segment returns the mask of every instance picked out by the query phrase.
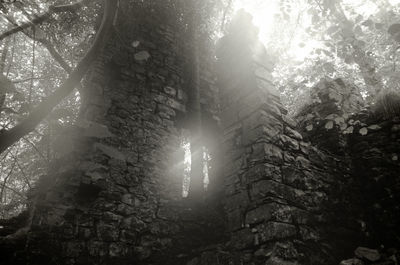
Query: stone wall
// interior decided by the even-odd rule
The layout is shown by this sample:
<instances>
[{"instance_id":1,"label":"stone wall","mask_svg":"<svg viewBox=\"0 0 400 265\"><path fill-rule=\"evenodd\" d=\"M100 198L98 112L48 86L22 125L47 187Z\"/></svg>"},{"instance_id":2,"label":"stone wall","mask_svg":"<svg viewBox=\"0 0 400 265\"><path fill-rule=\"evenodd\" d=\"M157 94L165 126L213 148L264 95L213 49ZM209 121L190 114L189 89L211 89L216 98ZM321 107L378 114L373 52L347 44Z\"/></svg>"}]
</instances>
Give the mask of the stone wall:
<instances>
[{"instance_id":1,"label":"stone wall","mask_svg":"<svg viewBox=\"0 0 400 265\"><path fill-rule=\"evenodd\" d=\"M318 83L312 90L312 96L316 99L313 104L304 107L302 112L296 117L300 122L300 129L303 135L313 143L328 152L336 154L338 160L347 161L349 178L342 185L342 191L335 197L347 203L347 214L352 221L359 223L358 228L362 236L357 244L365 247L380 249L384 252L391 248L399 248L399 243L397 225L400 221L399 216L399 183L398 172L400 164L398 160L400 147L399 142L399 118L394 115L390 117L382 117L376 108L366 108L356 87L340 79L333 80L325 79Z\"/></svg>"},{"instance_id":2,"label":"stone wall","mask_svg":"<svg viewBox=\"0 0 400 265\"><path fill-rule=\"evenodd\" d=\"M389 119L382 119L375 116L373 112L368 111L352 116L355 121L359 121L355 126L354 133L349 135L348 142L348 151L352 161L352 175L355 183L361 191L360 196L358 201L360 206L360 219L363 223L363 230L366 236L365 243L368 246L374 248L400 248L399 230L398 225L400 222L400 180L399 176L400 164L400 121L399 117L393 117Z\"/></svg>"},{"instance_id":3,"label":"stone wall","mask_svg":"<svg viewBox=\"0 0 400 265\"><path fill-rule=\"evenodd\" d=\"M219 54L219 85L221 92L222 111L220 115L224 134L222 147L224 151L223 172L225 196L225 208L230 238L224 245L214 251L208 250L188 264L215 264L208 260L221 260L221 264L337 264L341 258L352 250L354 246L355 234L340 217L335 215L334 209L342 206L342 202L334 199L348 173L344 162L322 152L303 140L302 135L296 131L296 122L287 117L271 81L272 66L263 46L257 42L256 34L252 35L251 28L247 27L247 37L240 30L231 32L221 40ZM249 23L243 20L239 25Z\"/></svg>"},{"instance_id":4,"label":"stone wall","mask_svg":"<svg viewBox=\"0 0 400 265\"><path fill-rule=\"evenodd\" d=\"M218 218L214 218L210 224L207 217L215 215L212 208L195 208L182 200L183 154L180 150L180 125L186 113L187 92L185 72L185 55L182 51L183 36L179 35L181 31L156 10L151 11L142 6L129 6L126 1L121 8L126 16L119 17L119 25L104 52L93 67L86 81L80 120L77 125L64 132L55 144L58 158L53 164L47 177L41 178L32 212L31 230L28 239L29 262L37 264L178 264L186 259L191 250L201 245L204 240L211 244L220 233L205 233L204 229L221 231Z\"/></svg>"}]
</instances>

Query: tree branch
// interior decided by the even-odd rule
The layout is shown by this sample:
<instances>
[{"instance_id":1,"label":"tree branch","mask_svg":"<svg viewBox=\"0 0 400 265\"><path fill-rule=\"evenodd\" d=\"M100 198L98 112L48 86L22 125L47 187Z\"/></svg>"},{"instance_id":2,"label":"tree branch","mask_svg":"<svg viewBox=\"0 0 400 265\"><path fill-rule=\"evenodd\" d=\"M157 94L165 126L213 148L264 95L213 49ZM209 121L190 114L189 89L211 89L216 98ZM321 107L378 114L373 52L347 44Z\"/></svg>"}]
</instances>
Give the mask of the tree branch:
<instances>
[{"instance_id":1,"label":"tree branch","mask_svg":"<svg viewBox=\"0 0 400 265\"><path fill-rule=\"evenodd\" d=\"M85 74L93 61L95 60L98 53L103 47L105 44L111 31L113 22L117 9L117 1L113 0L105 0L105 9L101 26L92 46L82 60L78 64L76 68L71 73L67 79L57 90L38 105L30 114L26 119L11 129L0 134L0 153L19 140L20 138L34 130L34 129L52 110L60 102L73 91Z\"/></svg>"},{"instance_id":2,"label":"tree branch","mask_svg":"<svg viewBox=\"0 0 400 265\"><path fill-rule=\"evenodd\" d=\"M9 172L5 178L4 178L2 187L0 191L0 202L3 202L3 198L4 190L6 186L8 180L11 175L12 174L16 164L16 160L14 160L14 161Z\"/></svg>"},{"instance_id":3,"label":"tree branch","mask_svg":"<svg viewBox=\"0 0 400 265\"><path fill-rule=\"evenodd\" d=\"M63 12L70 11L68 12L73 12L80 8L84 3L88 2L88 0L83 0L76 3L70 4L68 5L50 6L48 11L45 13L41 15L37 16L31 21L25 23L5 32L0 35L0 40L1 40L11 35L24 30L32 26L32 24L35 25L39 24L49 19L53 14Z\"/></svg>"},{"instance_id":4,"label":"tree branch","mask_svg":"<svg viewBox=\"0 0 400 265\"><path fill-rule=\"evenodd\" d=\"M35 34L31 35L31 34L24 30L23 33L34 41L38 41L40 43L48 50L50 54L53 58L67 73L71 73L72 69L70 66L62 57L54 47L47 39L43 38L37 38ZM25 15L28 20L29 21L25 23L30 23L33 28L36 25L32 22L34 19L31 15L26 12L22 7L18 7L19 10ZM7 15L6 18L9 22L15 26L18 26L16 22L11 18Z\"/></svg>"},{"instance_id":5,"label":"tree branch","mask_svg":"<svg viewBox=\"0 0 400 265\"><path fill-rule=\"evenodd\" d=\"M14 80L11 82L15 84L27 82L33 80L38 80L49 79L53 79L57 77L51 76L42 76L40 77L26 78L24 79Z\"/></svg>"}]
</instances>

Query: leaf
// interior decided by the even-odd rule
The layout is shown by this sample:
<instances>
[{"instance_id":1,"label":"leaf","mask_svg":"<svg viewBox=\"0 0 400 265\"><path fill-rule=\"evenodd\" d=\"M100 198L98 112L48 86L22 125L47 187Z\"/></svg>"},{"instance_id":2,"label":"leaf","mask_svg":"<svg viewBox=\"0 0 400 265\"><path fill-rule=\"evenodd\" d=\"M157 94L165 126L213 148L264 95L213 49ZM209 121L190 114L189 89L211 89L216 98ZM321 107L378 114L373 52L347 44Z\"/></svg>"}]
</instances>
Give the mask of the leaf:
<instances>
[{"instance_id":1,"label":"leaf","mask_svg":"<svg viewBox=\"0 0 400 265\"><path fill-rule=\"evenodd\" d=\"M357 46L361 47L365 47L366 46L366 42L361 40L357 40L356 43Z\"/></svg>"},{"instance_id":2,"label":"leaf","mask_svg":"<svg viewBox=\"0 0 400 265\"><path fill-rule=\"evenodd\" d=\"M309 131L311 131L313 129L313 125L311 123L310 125L306 126L306 130Z\"/></svg>"},{"instance_id":3,"label":"leaf","mask_svg":"<svg viewBox=\"0 0 400 265\"><path fill-rule=\"evenodd\" d=\"M328 34L332 34L336 32L340 29L339 26L335 25L330 27L326 30L327 35Z\"/></svg>"},{"instance_id":4,"label":"leaf","mask_svg":"<svg viewBox=\"0 0 400 265\"><path fill-rule=\"evenodd\" d=\"M332 113L334 114L329 114L329 115L325 117L325 119L332 120L333 120L339 115Z\"/></svg>"},{"instance_id":5,"label":"leaf","mask_svg":"<svg viewBox=\"0 0 400 265\"><path fill-rule=\"evenodd\" d=\"M15 92L13 95L12 100L15 101L25 101L25 97L22 93L18 92Z\"/></svg>"},{"instance_id":6,"label":"leaf","mask_svg":"<svg viewBox=\"0 0 400 265\"><path fill-rule=\"evenodd\" d=\"M335 69L332 63L325 63L323 66L323 67L327 73L332 73L336 70Z\"/></svg>"},{"instance_id":7,"label":"leaf","mask_svg":"<svg viewBox=\"0 0 400 265\"><path fill-rule=\"evenodd\" d=\"M345 39L350 38L352 38L354 34L353 33L352 29L347 28L343 28L342 31L342 35Z\"/></svg>"},{"instance_id":8,"label":"leaf","mask_svg":"<svg viewBox=\"0 0 400 265\"><path fill-rule=\"evenodd\" d=\"M320 21L320 17L316 14L315 13L312 17L312 24L315 25Z\"/></svg>"},{"instance_id":9,"label":"leaf","mask_svg":"<svg viewBox=\"0 0 400 265\"><path fill-rule=\"evenodd\" d=\"M328 130L332 129L334 126L334 125L333 121L329 121L325 124L325 128Z\"/></svg>"},{"instance_id":10,"label":"leaf","mask_svg":"<svg viewBox=\"0 0 400 265\"><path fill-rule=\"evenodd\" d=\"M46 39L46 35L45 31L44 31L38 27L35 27L34 35L35 39L40 40Z\"/></svg>"},{"instance_id":11,"label":"leaf","mask_svg":"<svg viewBox=\"0 0 400 265\"><path fill-rule=\"evenodd\" d=\"M349 134L353 133L354 129L354 127L353 126L349 126L344 132L343 130L343 134Z\"/></svg>"},{"instance_id":12,"label":"leaf","mask_svg":"<svg viewBox=\"0 0 400 265\"><path fill-rule=\"evenodd\" d=\"M368 126L368 129L373 130L378 130L382 128L379 126L380 125L375 124L373 125Z\"/></svg>"},{"instance_id":13,"label":"leaf","mask_svg":"<svg viewBox=\"0 0 400 265\"><path fill-rule=\"evenodd\" d=\"M302 48L306 47L305 46L305 43L301 42L300 44L299 42L299 47Z\"/></svg>"},{"instance_id":14,"label":"leaf","mask_svg":"<svg viewBox=\"0 0 400 265\"><path fill-rule=\"evenodd\" d=\"M364 21L361 23L362 25L368 27L372 27L374 24L375 23L371 20L369 19Z\"/></svg>"},{"instance_id":15,"label":"leaf","mask_svg":"<svg viewBox=\"0 0 400 265\"><path fill-rule=\"evenodd\" d=\"M340 130L342 131L346 129L347 128L347 124L346 123L342 123L341 125L340 123Z\"/></svg>"},{"instance_id":16,"label":"leaf","mask_svg":"<svg viewBox=\"0 0 400 265\"><path fill-rule=\"evenodd\" d=\"M358 15L355 20L356 23L359 23L363 18L363 16L362 15Z\"/></svg>"},{"instance_id":17,"label":"leaf","mask_svg":"<svg viewBox=\"0 0 400 265\"><path fill-rule=\"evenodd\" d=\"M338 93L334 91L331 91L328 96L329 96L329 98L334 100L338 102L339 102L343 99L342 95L341 95Z\"/></svg>"},{"instance_id":18,"label":"leaf","mask_svg":"<svg viewBox=\"0 0 400 265\"><path fill-rule=\"evenodd\" d=\"M134 59L138 61L146 60L150 58L150 54L146 51L141 51L139 52L134 55Z\"/></svg>"},{"instance_id":19,"label":"leaf","mask_svg":"<svg viewBox=\"0 0 400 265\"><path fill-rule=\"evenodd\" d=\"M132 47L136 48L140 45L140 41L136 40L132 42Z\"/></svg>"},{"instance_id":20,"label":"leaf","mask_svg":"<svg viewBox=\"0 0 400 265\"><path fill-rule=\"evenodd\" d=\"M360 26L356 26L354 29L354 33L360 35L364 34L363 33L363 32Z\"/></svg>"},{"instance_id":21,"label":"leaf","mask_svg":"<svg viewBox=\"0 0 400 265\"><path fill-rule=\"evenodd\" d=\"M6 114L18 114L18 112L11 108L1 108L0 111L4 112Z\"/></svg>"},{"instance_id":22,"label":"leaf","mask_svg":"<svg viewBox=\"0 0 400 265\"><path fill-rule=\"evenodd\" d=\"M314 118L314 115L310 113L306 115L306 120L309 120Z\"/></svg>"},{"instance_id":23,"label":"leaf","mask_svg":"<svg viewBox=\"0 0 400 265\"><path fill-rule=\"evenodd\" d=\"M365 127L364 127L360 129L359 132L362 136L364 136L368 134L368 129Z\"/></svg>"},{"instance_id":24,"label":"leaf","mask_svg":"<svg viewBox=\"0 0 400 265\"><path fill-rule=\"evenodd\" d=\"M343 117L338 117L333 120L337 123L335 124L338 124L339 125L344 123L345 121Z\"/></svg>"},{"instance_id":25,"label":"leaf","mask_svg":"<svg viewBox=\"0 0 400 265\"><path fill-rule=\"evenodd\" d=\"M375 23L375 28L378 30L382 30L384 25L383 23Z\"/></svg>"},{"instance_id":26,"label":"leaf","mask_svg":"<svg viewBox=\"0 0 400 265\"><path fill-rule=\"evenodd\" d=\"M354 60L353 56L348 55L348 57L347 55L344 59L345 63L350 64L354 62Z\"/></svg>"}]
</instances>

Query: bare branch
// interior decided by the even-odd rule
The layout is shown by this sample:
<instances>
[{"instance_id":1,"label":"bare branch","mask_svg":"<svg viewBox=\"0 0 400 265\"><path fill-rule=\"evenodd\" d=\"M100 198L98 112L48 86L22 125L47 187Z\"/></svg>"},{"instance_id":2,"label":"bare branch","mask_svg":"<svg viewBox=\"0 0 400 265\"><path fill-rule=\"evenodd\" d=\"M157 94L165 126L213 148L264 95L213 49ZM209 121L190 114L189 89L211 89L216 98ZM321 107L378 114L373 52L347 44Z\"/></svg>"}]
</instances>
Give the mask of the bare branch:
<instances>
[{"instance_id":1,"label":"bare branch","mask_svg":"<svg viewBox=\"0 0 400 265\"><path fill-rule=\"evenodd\" d=\"M70 66L62 57L54 47L47 39L41 38L37 38L35 34L31 35L31 34L24 30L23 33L34 41L38 41L40 43L48 50L50 54L53 58L67 73L71 73L72 69ZM26 23L30 23L34 28L35 24L31 21L35 20L21 7L19 7L19 10L21 10L29 21ZM13 19L8 16L4 16L11 24L16 25L18 24L13 20Z\"/></svg>"},{"instance_id":2,"label":"bare branch","mask_svg":"<svg viewBox=\"0 0 400 265\"><path fill-rule=\"evenodd\" d=\"M3 198L4 190L6 186L8 180L11 175L12 174L16 164L16 160L14 160L14 161L9 172L5 178L4 178L2 187L0 193L0 202L3 202Z\"/></svg>"},{"instance_id":3,"label":"bare branch","mask_svg":"<svg viewBox=\"0 0 400 265\"><path fill-rule=\"evenodd\" d=\"M11 35L24 30L32 26L33 25L37 25L49 19L53 14L63 12L73 12L80 8L80 7L84 5L84 3L88 2L88 0L83 0L76 3L71 4L67 5L54 6L50 6L48 11L45 13L41 15L36 16L33 20L18 26L1 34L0 36L0 40L1 40Z\"/></svg>"},{"instance_id":4,"label":"bare branch","mask_svg":"<svg viewBox=\"0 0 400 265\"><path fill-rule=\"evenodd\" d=\"M13 192L17 195L25 199L27 198L27 196L15 189L7 185L4 185L4 189L7 189Z\"/></svg>"},{"instance_id":5,"label":"bare branch","mask_svg":"<svg viewBox=\"0 0 400 265\"><path fill-rule=\"evenodd\" d=\"M67 96L68 96L79 83L89 68L92 62L95 60L98 53L103 47L110 34L113 24L113 20L115 16L117 8L117 1L113 0L105 0L105 5L106 5L101 26L92 46L84 57L78 64L76 68L71 73L67 79L57 90L38 105L30 114L26 119L11 129L0 134L0 153L16 142L25 135L33 131L38 124L51 112L53 108L57 105Z\"/></svg>"},{"instance_id":6,"label":"bare branch","mask_svg":"<svg viewBox=\"0 0 400 265\"><path fill-rule=\"evenodd\" d=\"M36 149L35 150L39 155L40 156L45 160L46 160L46 158L41 151L37 148L35 144L25 137L21 138L24 140L34 148L32 149Z\"/></svg>"},{"instance_id":7,"label":"bare branch","mask_svg":"<svg viewBox=\"0 0 400 265\"><path fill-rule=\"evenodd\" d=\"M21 173L24 178L25 182L28 186L30 189L31 187L28 176L26 174L23 168L19 162L17 157L11 153L11 156L15 159L17 167L18 167Z\"/></svg>"},{"instance_id":8,"label":"bare branch","mask_svg":"<svg viewBox=\"0 0 400 265\"><path fill-rule=\"evenodd\" d=\"M228 2L223 13L223 17L222 18L220 31L223 32L224 32L225 26L226 18L228 11L231 7L232 3L232 0L228 0L230 1Z\"/></svg>"},{"instance_id":9,"label":"bare branch","mask_svg":"<svg viewBox=\"0 0 400 265\"><path fill-rule=\"evenodd\" d=\"M13 80L12 83L14 83L14 84L27 82L33 80L37 80L50 79L54 79L57 77L51 76L42 76L40 77L36 77L23 79L17 80Z\"/></svg>"}]
</instances>

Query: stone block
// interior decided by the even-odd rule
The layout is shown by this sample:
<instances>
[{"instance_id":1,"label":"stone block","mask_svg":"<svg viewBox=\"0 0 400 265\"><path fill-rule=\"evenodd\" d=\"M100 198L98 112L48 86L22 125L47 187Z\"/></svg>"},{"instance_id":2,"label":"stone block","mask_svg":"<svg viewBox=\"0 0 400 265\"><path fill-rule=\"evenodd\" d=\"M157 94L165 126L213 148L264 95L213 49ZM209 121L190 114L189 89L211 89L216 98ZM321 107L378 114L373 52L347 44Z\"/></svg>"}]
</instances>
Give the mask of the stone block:
<instances>
[{"instance_id":1,"label":"stone block","mask_svg":"<svg viewBox=\"0 0 400 265\"><path fill-rule=\"evenodd\" d=\"M228 211L239 208L247 206L249 203L249 199L246 191L242 191L227 198L226 197L226 202L225 207Z\"/></svg>"},{"instance_id":2,"label":"stone block","mask_svg":"<svg viewBox=\"0 0 400 265\"><path fill-rule=\"evenodd\" d=\"M261 142L252 145L252 149L253 151L250 156L250 161L261 161L263 160L269 162L273 162L279 164L283 163L283 152L280 148L275 145L269 143Z\"/></svg>"},{"instance_id":3,"label":"stone block","mask_svg":"<svg viewBox=\"0 0 400 265\"><path fill-rule=\"evenodd\" d=\"M359 259L353 258L355 259L349 259L341 261L342 262L338 265L364 265L364 263Z\"/></svg>"},{"instance_id":4,"label":"stone block","mask_svg":"<svg viewBox=\"0 0 400 265\"><path fill-rule=\"evenodd\" d=\"M245 219L246 224L253 224L261 222L270 220L272 216L272 213L275 209L274 205L270 204L263 204L265 205L261 205L254 209L247 212Z\"/></svg>"},{"instance_id":5,"label":"stone block","mask_svg":"<svg viewBox=\"0 0 400 265\"><path fill-rule=\"evenodd\" d=\"M378 261L381 257L381 256L378 250L374 249L367 248L363 247L359 247L355 250L355 254L358 258L362 258L372 262L374 262Z\"/></svg>"},{"instance_id":6,"label":"stone block","mask_svg":"<svg viewBox=\"0 0 400 265\"><path fill-rule=\"evenodd\" d=\"M243 217L242 210L240 209L235 209L227 213L228 223L229 229L230 231L234 231L242 228L243 222Z\"/></svg>"},{"instance_id":7,"label":"stone block","mask_svg":"<svg viewBox=\"0 0 400 265\"><path fill-rule=\"evenodd\" d=\"M257 76L256 79L256 83L258 87L263 89L267 91L270 94L275 97L280 97L280 94L278 90L272 83L270 79L265 79L271 77L265 77L267 78Z\"/></svg>"},{"instance_id":8,"label":"stone block","mask_svg":"<svg viewBox=\"0 0 400 265\"><path fill-rule=\"evenodd\" d=\"M252 199L257 200L265 198L267 195L280 198L285 197L288 195L289 191L288 192L289 187L286 186L274 181L270 180L262 180L252 184L250 192L250 195Z\"/></svg>"},{"instance_id":9,"label":"stone block","mask_svg":"<svg viewBox=\"0 0 400 265\"><path fill-rule=\"evenodd\" d=\"M243 98L240 102L238 114L238 119L242 119L248 116L254 112L258 110L267 108L268 104L268 101L266 97L265 98L265 93L259 93L259 91L256 91Z\"/></svg>"},{"instance_id":10,"label":"stone block","mask_svg":"<svg viewBox=\"0 0 400 265\"><path fill-rule=\"evenodd\" d=\"M311 165L310 161L303 156L297 156L296 159L297 165L302 168L306 169L310 169Z\"/></svg>"},{"instance_id":11,"label":"stone block","mask_svg":"<svg viewBox=\"0 0 400 265\"><path fill-rule=\"evenodd\" d=\"M223 176L230 176L236 173L241 169L242 165L242 158L239 158L231 162L227 162L222 168Z\"/></svg>"},{"instance_id":12,"label":"stone block","mask_svg":"<svg viewBox=\"0 0 400 265\"><path fill-rule=\"evenodd\" d=\"M111 225L107 225L103 223L101 223L97 225L97 232L98 238L102 240L103 241L117 241L118 239L119 233L116 227L115 227Z\"/></svg>"},{"instance_id":13,"label":"stone block","mask_svg":"<svg viewBox=\"0 0 400 265\"><path fill-rule=\"evenodd\" d=\"M312 172L304 170L301 171L291 166L283 166L282 169L282 179L283 183L299 189L306 190L310 190L318 188L322 186L322 183L318 183L317 176L315 176Z\"/></svg>"},{"instance_id":14,"label":"stone block","mask_svg":"<svg viewBox=\"0 0 400 265\"><path fill-rule=\"evenodd\" d=\"M246 170L246 171L243 175L242 179L245 183L249 184L258 181L262 179L268 179L277 181L281 181L280 170L281 169L277 166L266 163L262 163L264 164L258 164L253 166Z\"/></svg>"},{"instance_id":15,"label":"stone block","mask_svg":"<svg viewBox=\"0 0 400 265\"><path fill-rule=\"evenodd\" d=\"M257 229L257 234L259 237L260 242L263 243L268 241L287 238L295 236L297 233L297 228L293 225L284 223L274 222L267 222L269 223L257 225L255 228Z\"/></svg>"},{"instance_id":16,"label":"stone block","mask_svg":"<svg viewBox=\"0 0 400 265\"><path fill-rule=\"evenodd\" d=\"M299 145L298 141L292 138L285 135L280 135L280 141L284 147L288 148L290 150L299 150Z\"/></svg>"},{"instance_id":17,"label":"stone block","mask_svg":"<svg viewBox=\"0 0 400 265\"><path fill-rule=\"evenodd\" d=\"M257 79L258 78L270 82L270 86L273 86L272 83L273 78L270 70L267 69L261 66L257 65L255 71L254 69L254 73ZM262 86L263 88L265 87L263 86Z\"/></svg>"},{"instance_id":18,"label":"stone block","mask_svg":"<svg viewBox=\"0 0 400 265\"><path fill-rule=\"evenodd\" d=\"M220 113L220 117L222 125L223 128L227 128L231 126L233 124L237 122L238 122L237 113L237 107L236 105L232 105L225 109Z\"/></svg>"},{"instance_id":19,"label":"stone block","mask_svg":"<svg viewBox=\"0 0 400 265\"><path fill-rule=\"evenodd\" d=\"M167 87L163 87L165 88L163 89L166 94L173 96L175 96L177 93L176 89L172 87L168 86L165 86Z\"/></svg>"},{"instance_id":20,"label":"stone block","mask_svg":"<svg viewBox=\"0 0 400 265\"><path fill-rule=\"evenodd\" d=\"M282 150L278 147L272 144L269 144L265 143L264 146L265 157L267 160L268 161L274 162L278 164L282 164L283 162L283 155Z\"/></svg>"},{"instance_id":21,"label":"stone block","mask_svg":"<svg viewBox=\"0 0 400 265\"><path fill-rule=\"evenodd\" d=\"M251 232L251 229L247 228L244 228L244 229L237 231L233 232L232 234L231 241L236 249L243 249L248 248L253 246L255 241L255 237L254 233Z\"/></svg>"},{"instance_id":22,"label":"stone block","mask_svg":"<svg viewBox=\"0 0 400 265\"><path fill-rule=\"evenodd\" d=\"M271 257L270 260L269 258L265 264L266 265L299 265L299 263L295 261L286 261L281 259L277 257Z\"/></svg>"},{"instance_id":23,"label":"stone block","mask_svg":"<svg viewBox=\"0 0 400 265\"><path fill-rule=\"evenodd\" d=\"M297 140L302 141L303 139L302 135L297 131L288 126L285 127L285 132L288 136Z\"/></svg>"}]
</instances>

